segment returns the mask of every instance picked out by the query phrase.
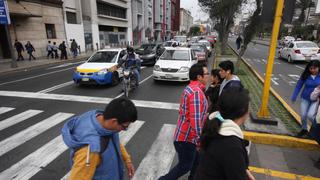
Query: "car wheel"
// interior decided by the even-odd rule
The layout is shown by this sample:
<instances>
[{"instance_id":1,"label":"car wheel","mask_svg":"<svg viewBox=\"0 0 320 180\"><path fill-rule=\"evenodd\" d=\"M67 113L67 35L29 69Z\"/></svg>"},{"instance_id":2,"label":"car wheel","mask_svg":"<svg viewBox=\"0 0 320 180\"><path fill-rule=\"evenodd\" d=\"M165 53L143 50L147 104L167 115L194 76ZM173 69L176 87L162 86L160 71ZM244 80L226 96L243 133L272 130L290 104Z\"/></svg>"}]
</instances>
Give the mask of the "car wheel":
<instances>
[{"instance_id":1,"label":"car wheel","mask_svg":"<svg viewBox=\"0 0 320 180\"><path fill-rule=\"evenodd\" d=\"M293 62L292 58L290 57L292 56L288 56L288 62L291 63Z\"/></svg>"},{"instance_id":2,"label":"car wheel","mask_svg":"<svg viewBox=\"0 0 320 180\"><path fill-rule=\"evenodd\" d=\"M119 84L120 81L119 74L116 72L112 74L112 84L113 86Z\"/></svg>"}]
</instances>

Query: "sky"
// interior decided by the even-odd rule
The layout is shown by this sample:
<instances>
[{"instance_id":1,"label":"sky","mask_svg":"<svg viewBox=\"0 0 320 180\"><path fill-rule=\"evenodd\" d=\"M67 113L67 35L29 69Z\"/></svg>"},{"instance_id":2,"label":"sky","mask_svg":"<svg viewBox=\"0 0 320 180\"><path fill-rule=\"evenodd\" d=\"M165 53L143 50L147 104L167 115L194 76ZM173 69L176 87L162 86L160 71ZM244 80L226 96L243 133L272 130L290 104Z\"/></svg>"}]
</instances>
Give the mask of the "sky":
<instances>
[{"instance_id":1,"label":"sky","mask_svg":"<svg viewBox=\"0 0 320 180\"><path fill-rule=\"evenodd\" d=\"M198 4L198 0L181 0L180 3L181 8L184 8L190 11L194 19L194 21L200 18L201 20L205 20L209 17L208 16L206 13L202 12L200 6Z\"/></svg>"}]
</instances>

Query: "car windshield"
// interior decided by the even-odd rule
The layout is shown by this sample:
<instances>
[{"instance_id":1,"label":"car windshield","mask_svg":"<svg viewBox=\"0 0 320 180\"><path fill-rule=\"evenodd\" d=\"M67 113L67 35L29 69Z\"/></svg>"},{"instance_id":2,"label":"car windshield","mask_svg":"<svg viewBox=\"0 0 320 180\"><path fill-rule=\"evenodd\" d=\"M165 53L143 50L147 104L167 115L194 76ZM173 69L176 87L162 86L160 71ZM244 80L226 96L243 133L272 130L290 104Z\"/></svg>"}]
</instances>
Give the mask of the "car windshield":
<instances>
[{"instance_id":1,"label":"car windshield","mask_svg":"<svg viewBox=\"0 0 320 180\"><path fill-rule=\"evenodd\" d=\"M306 42L302 43L296 43L297 47L300 48L318 48L318 47L315 43L309 42Z\"/></svg>"},{"instance_id":2,"label":"car windshield","mask_svg":"<svg viewBox=\"0 0 320 180\"><path fill-rule=\"evenodd\" d=\"M118 51L103 51L101 52L96 52L88 61L88 62L101 63L115 63L117 59L117 57Z\"/></svg>"},{"instance_id":3,"label":"car windshield","mask_svg":"<svg viewBox=\"0 0 320 180\"><path fill-rule=\"evenodd\" d=\"M204 52L205 51L204 48L199 45L191 45L190 48L198 52Z\"/></svg>"},{"instance_id":4,"label":"car windshield","mask_svg":"<svg viewBox=\"0 0 320 180\"><path fill-rule=\"evenodd\" d=\"M207 46L210 46L210 43L207 41L200 41L198 42Z\"/></svg>"},{"instance_id":5,"label":"car windshield","mask_svg":"<svg viewBox=\"0 0 320 180\"><path fill-rule=\"evenodd\" d=\"M165 50L165 52L163 54L160 58L160 59L165 60L173 60L184 61L188 61L190 60L189 51L187 50Z\"/></svg>"},{"instance_id":6,"label":"car windshield","mask_svg":"<svg viewBox=\"0 0 320 180\"><path fill-rule=\"evenodd\" d=\"M187 37L185 36L175 36L174 39L175 41L182 42L186 42L187 41Z\"/></svg>"},{"instance_id":7,"label":"car windshield","mask_svg":"<svg viewBox=\"0 0 320 180\"><path fill-rule=\"evenodd\" d=\"M164 46L172 46L173 42L172 41L169 41L165 42Z\"/></svg>"},{"instance_id":8,"label":"car windshield","mask_svg":"<svg viewBox=\"0 0 320 180\"><path fill-rule=\"evenodd\" d=\"M155 48L156 44L143 44L143 46L142 44L140 48L146 50L153 50Z\"/></svg>"}]
</instances>

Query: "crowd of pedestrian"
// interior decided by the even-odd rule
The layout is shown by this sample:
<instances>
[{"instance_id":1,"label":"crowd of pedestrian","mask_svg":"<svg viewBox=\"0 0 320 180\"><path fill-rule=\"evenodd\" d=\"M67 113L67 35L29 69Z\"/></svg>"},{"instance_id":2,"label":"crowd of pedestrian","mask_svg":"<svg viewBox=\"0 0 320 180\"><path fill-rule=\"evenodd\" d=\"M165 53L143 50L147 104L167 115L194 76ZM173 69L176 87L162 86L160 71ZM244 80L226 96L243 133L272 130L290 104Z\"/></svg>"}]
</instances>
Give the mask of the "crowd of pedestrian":
<instances>
[{"instance_id":1,"label":"crowd of pedestrian","mask_svg":"<svg viewBox=\"0 0 320 180\"><path fill-rule=\"evenodd\" d=\"M48 43L46 47L47 56L48 60L50 58L55 59L59 59L59 50L60 52L60 59L68 59L67 54L67 47L64 40L58 46L56 42L51 43L51 41L48 41ZM16 48L17 54L17 61L23 61L24 59L22 52L26 51L29 56L29 61L34 60L36 60L35 56L32 54L35 52L35 48L34 47L29 40L28 42L27 40L27 44L25 44L25 46L19 41L16 39L14 45L15 50ZM80 50L78 45L74 38L71 43L71 47L70 50L74 59L75 58L78 56Z\"/></svg>"}]
</instances>

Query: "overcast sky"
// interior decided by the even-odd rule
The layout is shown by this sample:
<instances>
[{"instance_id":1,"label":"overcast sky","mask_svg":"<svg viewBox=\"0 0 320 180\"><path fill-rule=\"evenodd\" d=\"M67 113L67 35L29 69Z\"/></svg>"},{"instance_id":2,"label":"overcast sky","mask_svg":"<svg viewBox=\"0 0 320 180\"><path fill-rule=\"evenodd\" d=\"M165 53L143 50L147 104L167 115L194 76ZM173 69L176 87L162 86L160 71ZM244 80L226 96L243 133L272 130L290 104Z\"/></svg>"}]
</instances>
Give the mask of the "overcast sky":
<instances>
[{"instance_id":1,"label":"overcast sky","mask_svg":"<svg viewBox=\"0 0 320 180\"><path fill-rule=\"evenodd\" d=\"M198 4L198 0L181 0L180 2L181 4L179 5L183 8L190 10L191 13L195 21L196 20L200 18L202 19L200 20L205 20L209 17L208 16L206 13L202 12L200 6Z\"/></svg>"}]
</instances>

